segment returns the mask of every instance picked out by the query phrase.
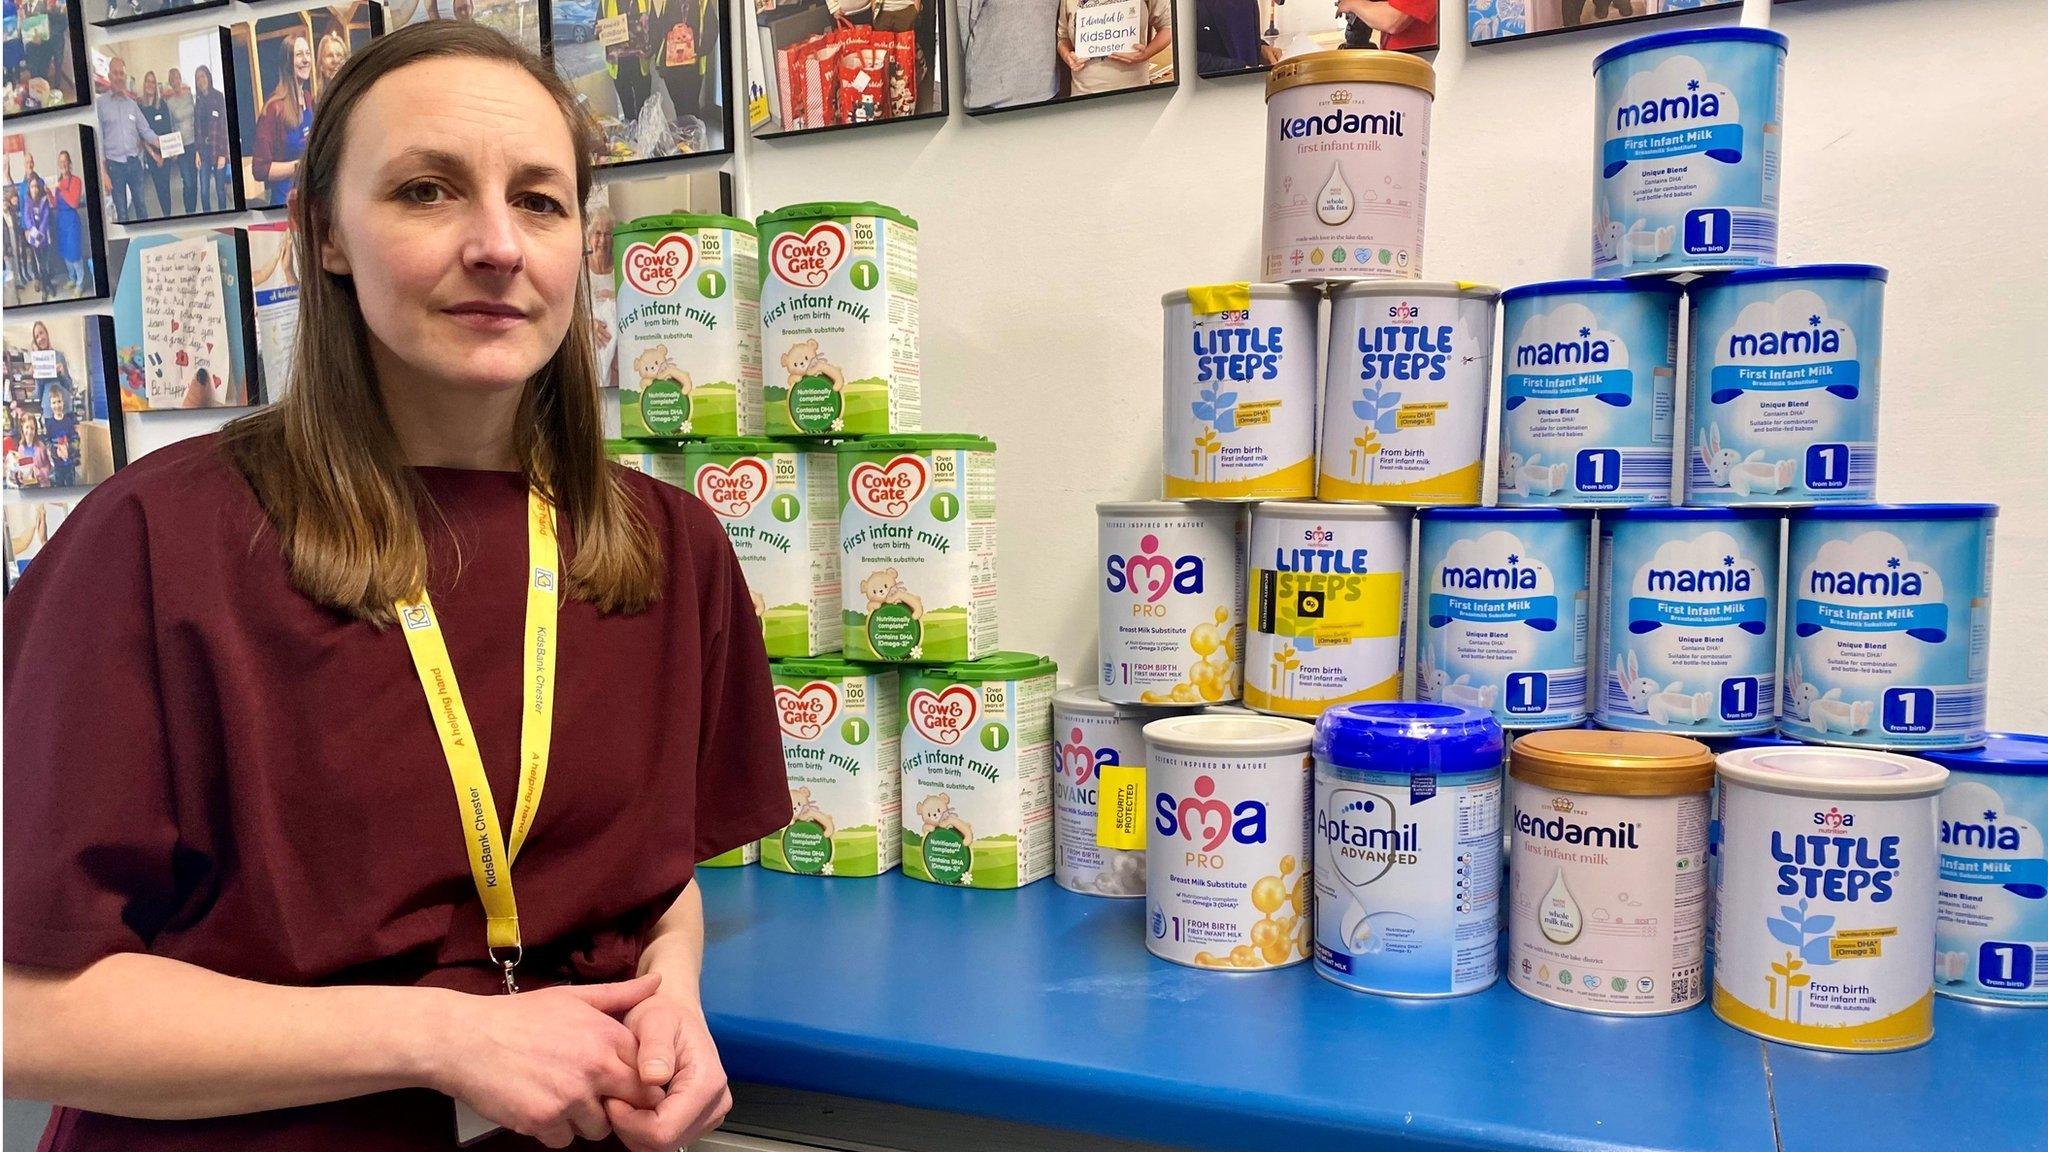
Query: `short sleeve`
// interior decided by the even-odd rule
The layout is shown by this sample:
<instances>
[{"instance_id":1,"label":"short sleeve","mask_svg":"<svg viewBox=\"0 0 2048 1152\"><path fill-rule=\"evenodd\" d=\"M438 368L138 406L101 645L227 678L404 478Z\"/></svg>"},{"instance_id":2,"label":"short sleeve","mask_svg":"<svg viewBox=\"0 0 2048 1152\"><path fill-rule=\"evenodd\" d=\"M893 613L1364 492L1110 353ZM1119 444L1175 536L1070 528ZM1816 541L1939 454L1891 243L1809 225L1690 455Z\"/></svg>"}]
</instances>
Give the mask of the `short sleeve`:
<instances>
[{"instance_id":1,"label":"short sleeve","mask_svg":"<svg viewBox=\"0 0 2048 1152\"><path fill-rule=\"evenodd\" d=\"M1149 10L1149 20L1154 33L1172 29L1174 17L1172 0L1150 0Z\"/></svg>"},{"instance_id":2,"label":"short sleeve","mask_svg":"<svg viewBox=\"0 0 2048 1152\"><path fill-rule=\"evenodd\" d=\"M773 688L760 625L736 555L714 516L691 496L686 512L691 550L706 553L698 561L703 638L702 718L696 770L695 859L708 859L778 831L789 822L791 810L779 728L773 709Z\"/></svg>"},{"instance_id":3,"label":"short sleeve","mask_svg":"<svg viewBox=\"0 0 2048 1152\"><path fill-rule=\"evenodd\" d=\"M177 900L174 863L179 840L160 692L143 511L134 499L103 488L82 500L29 566L4 608L4 950L7 963L75 971L111 953L144 950L174 911Z\"/></svg>"},{"instance_id":4,"label":"short sleeve","mask_svg":"<svg viewBox=\"0 0 2048 1152\"><path fill-rule=\"evenodd\" d=\"M1438 19L1440 0L1386 0L1392 8L1411 18L1416 23L1422 25L1434 25ZM1412 29L1404 29L1404 34L1416 30Z\"/></svg>"}]
</instances>

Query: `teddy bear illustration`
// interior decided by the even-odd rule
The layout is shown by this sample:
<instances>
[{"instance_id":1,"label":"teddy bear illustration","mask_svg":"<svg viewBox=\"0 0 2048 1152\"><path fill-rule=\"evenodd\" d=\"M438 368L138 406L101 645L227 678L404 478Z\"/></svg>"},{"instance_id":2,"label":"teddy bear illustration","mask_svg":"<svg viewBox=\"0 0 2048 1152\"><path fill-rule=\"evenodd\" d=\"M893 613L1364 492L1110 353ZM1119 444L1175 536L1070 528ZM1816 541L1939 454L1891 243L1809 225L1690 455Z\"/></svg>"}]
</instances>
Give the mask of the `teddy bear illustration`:
<instances>
[{"instance_id":1,"label":"teddy bear illustration","mask_svg":"<svg viewBox=\"0 0 2048 1152\"><path fill-rule=\"evenodd\" d=\"M922 834L927 837L939 828L948 828L958 833L963 842L971 842L973 838L970 824L953 809L951 796L940 793L929 795L916 804L916 810L923 823Z\"/></svg>"},{"instance_id":2,"label":"teddy bear illustration","mask_svg":"<svg viewBox=\"0 0 2048 1152\"><path fill-rule=\"evenodd\" d=\"M808 821L816 824L821 828L823 836L830 837L835 834L836 826L832 817L823 810L812 797L810 788L805 785L789 789L793 811L790 823Z\"/></svg>"},{"instance_id":3,"label":"teddy bear illustration","mask_svg":"<svg viewBox=\"0 0 2048 1152\"><path fill-rule=\"evenodd\" d=\"M633 361L633 368L638 377L643 391L651 384L658 381L674 381L686 396L693 393L693 382L690 374L674 363L666 344L657 344L640 352Z\"/></svg>"},{"instance_id":4,"label":"teddy bear illustration","mask_svg":"<svg viewBox=\"0 0 2048 1152\"><path fill-rule=\"evenodd\" d=\"M795 341L780 358L781 365L788 374L788 386L793 388L806 378L815 376L826 378L835 392L842 391L844 382L842 368L825 360L817 339Z\"/></svg>"},{"instance_id":5,"label":"teddy bear illustration","mask_svg":"<svg viewBox=\"0 0 2048 1152\"><path fill-rule=\"evenodd\" d=\"M889 567L872 572L861 580L859 588L867 600L867 611L869 616L886 604L901 604L909 609L913 620L922 620L923 610L922 598L910 592L901 580L896 569Z\"/></svg>"}]
</instances>

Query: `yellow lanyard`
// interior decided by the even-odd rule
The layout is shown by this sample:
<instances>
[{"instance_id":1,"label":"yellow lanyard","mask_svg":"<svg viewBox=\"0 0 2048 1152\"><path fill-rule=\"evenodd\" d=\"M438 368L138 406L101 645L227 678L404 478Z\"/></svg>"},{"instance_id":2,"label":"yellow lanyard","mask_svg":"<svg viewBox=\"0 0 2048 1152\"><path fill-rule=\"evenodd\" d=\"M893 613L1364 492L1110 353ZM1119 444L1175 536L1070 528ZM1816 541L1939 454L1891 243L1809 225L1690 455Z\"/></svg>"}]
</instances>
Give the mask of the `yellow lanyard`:
<instances>
[{"instance_id":1,"label":"yellow lanyard","mask_svg":"<svg viewBox=\"0 0 2048 1152\"><path fill-rule=\"evenodd\" d=\"M551 739L556 651L559 552L551 506L538 491L530 491L528 524L529 574L523 651L527 654L522 701L519 786L509 846L503 836L489 782L438 617L424 588L416 600L398 600L396 608L409 651L436 726L457 797L472 877L486 910L488 954L502 968L506 992L518 991L514 972L523 954L511 868L528 835L545 784Z\"/></svg>"}]
</instances>

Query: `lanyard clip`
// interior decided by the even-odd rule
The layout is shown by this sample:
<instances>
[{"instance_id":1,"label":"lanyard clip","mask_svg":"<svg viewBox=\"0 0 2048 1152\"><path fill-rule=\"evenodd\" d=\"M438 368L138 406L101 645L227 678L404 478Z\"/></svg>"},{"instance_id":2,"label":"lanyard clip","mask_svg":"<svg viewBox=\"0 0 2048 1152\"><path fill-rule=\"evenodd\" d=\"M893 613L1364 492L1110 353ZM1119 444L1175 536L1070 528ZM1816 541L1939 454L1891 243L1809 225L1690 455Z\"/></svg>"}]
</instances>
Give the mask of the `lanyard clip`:
<instances>
[{"instance_id":1,"label":"lanyard clip","mask_svg":"<svg viewBox=\"0 0 2048 1152\"><path fill-rule=\"evenodd\" d=\"M523 946L515 945L508 949L491 948L489 952L490 958L501 967L504 992L509 995L519 993L519 988L516 977L516 968L523 958Z\"/></svg>"}]
</instances>

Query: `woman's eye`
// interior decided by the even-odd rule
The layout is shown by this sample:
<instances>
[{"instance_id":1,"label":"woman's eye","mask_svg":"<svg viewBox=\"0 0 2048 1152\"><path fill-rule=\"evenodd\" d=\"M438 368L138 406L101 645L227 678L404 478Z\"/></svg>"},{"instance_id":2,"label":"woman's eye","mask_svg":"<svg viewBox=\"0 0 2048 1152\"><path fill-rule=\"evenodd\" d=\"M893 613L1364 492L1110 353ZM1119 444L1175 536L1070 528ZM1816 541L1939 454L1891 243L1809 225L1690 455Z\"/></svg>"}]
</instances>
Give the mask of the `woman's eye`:
<instances>
[{"instance_id":1,"label":"woman's eye","mask_svg":"<svg viewBox=\"0 0 2048 1152\"><path fill-rule=\"evenodd\" d=\"M520 197L518 204L526 210L542 214L555 215L566 215L566 210L561 201L544 194L532 193Z\"/></svg>"},{"instance_id":2,"label":"woman's eye","mask_svg":"<svg viewBox=\"0 0 2048 1152\"><path fill-rule=\"evenodd\" d=\"M429 181L420 181L407 186L401 193L404 199L417 204L427 205L441 202L445 197L445 191L439 185Z\"/></svg>"}]
</instances>

